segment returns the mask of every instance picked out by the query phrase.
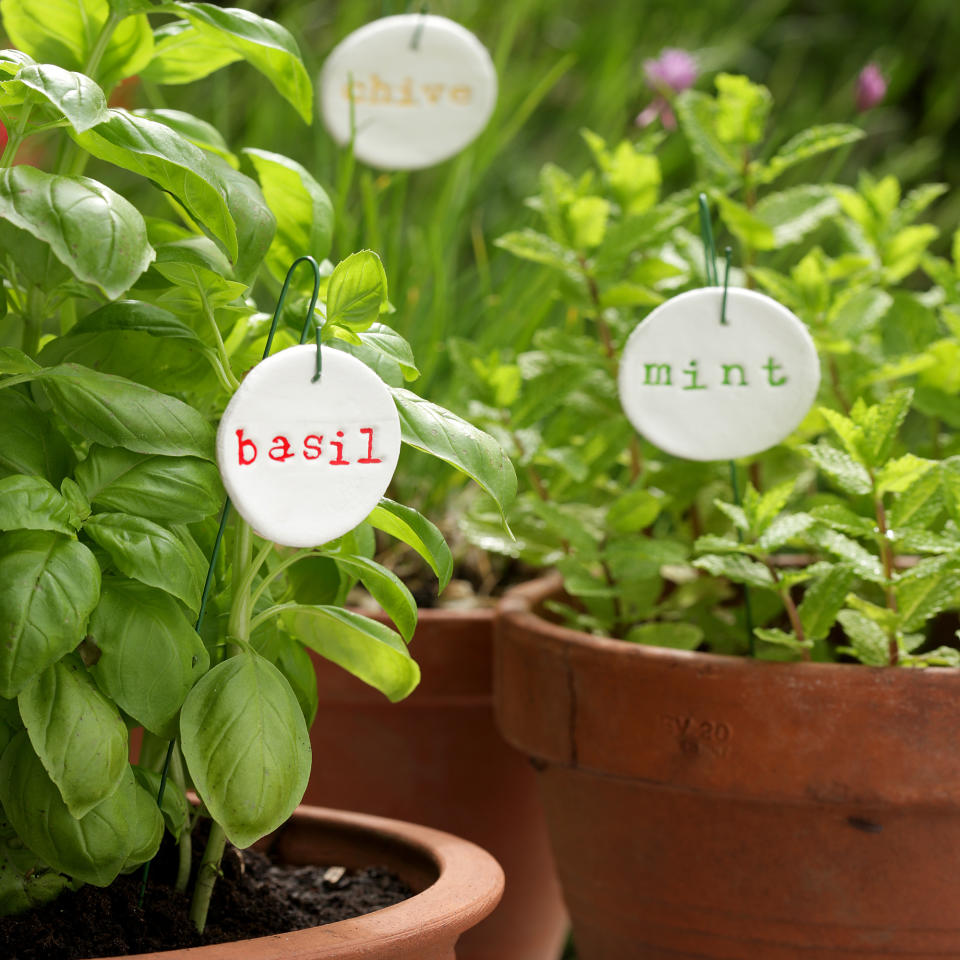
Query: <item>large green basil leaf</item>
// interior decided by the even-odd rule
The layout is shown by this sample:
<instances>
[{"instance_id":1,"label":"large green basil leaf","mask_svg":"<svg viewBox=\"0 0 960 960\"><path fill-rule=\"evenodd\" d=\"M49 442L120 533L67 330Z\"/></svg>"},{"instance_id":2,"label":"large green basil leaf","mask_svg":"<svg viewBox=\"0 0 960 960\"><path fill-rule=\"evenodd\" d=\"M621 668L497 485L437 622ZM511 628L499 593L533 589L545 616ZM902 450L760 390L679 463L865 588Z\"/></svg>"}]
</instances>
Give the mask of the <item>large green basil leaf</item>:
<instances>
[{"instance_id":1,"label":"large green basil leaf","mask_svg":"<svg viewBox=\"0 0 960 960\"><path fill-rule=\"evenodd\" d=\"M73 364L63 364L36 370L29 378L39 380L56 414L71 427L87 439L112 447L121 446L138 452L177 456L193 456L214 460L214 431L208 422L194 409L181 401L131 381Z\"/></svg>"},{"instance_id":2,"label":"large green basil leaf","mask_svg":"<svg viewBox=\"0 0 960 960\"><path fill-rule=\"evenodd\" d=\"M179 20L159 26L154 32L155 44L151 61L141 73L142 78L149 82L160 84L186 84L202 78L243 57L241 53L223 44L219 38L199 30L186 21Z\"/></svg>"},{"instance_id":3,"label":"large green basil leaf","mask_svg":"<svg viewBox=\"0 0 960 960\"><path fill-rule=\"evenodd\" d=\"M76 647L84 637L88 618L97 603L100 587L100 569L91 551L83 544L50 531L15 531L0 535L0 629L5 640L0 646L0 696L10 698L15 696L37 675Z\"/></svg>"},{"instance_id":4,"label":"large green basil leaf","mask_svg":"<svg viewBox=\"0 0 960 960\"><path fill-rule=\"evenodd\" d=\"M37 360L45 366L56 366L67 363L95 370L99 373L121 377L162 393L172 394L181 389L197 389L203 394L202 382L209 372L209 354L213 352L197 340L192 342L179 338L165 338L158 340L150 334L140 331L108 331L92 333L71 333L48 340L38 355Z\"/></svg>"},{"instance_id":5,"label":"large green basil leaf","mask_svg":"<svg viewBox=\"0 0 960 960\"><path fill-rule=\"evenodd\" d=\"M64 438L55 428L45 413L23 394L13 390L0 390L0 477L15 474L41 475L54 484L59 484L72 468L74 459L72 451Z\"/></svg>"},{"instance_id":6,"label":"large green basil leaf","mask_svg":"<svg viewBox=\"0 0 960 960\"><path fill-rule=\"evenodd\" d=\"M359 556L341 555L329 553L329 557L350 575L358 579L387 615L391 618L404 639L409 642L417 625L417 608L416 601L406 586L394 573L372 560Z\"/></svg>"},{"instance_id":7,"label":"large green basil leaf","mask_svg":"<svg viewBox=\"0 0 960 960\"><path fill-rule=\"evenodd\" d=\"M74 818L65 805L56 786L49 778L24 731L15 736L0 758L0 800L11 824L27 845L55 869L76 879L99 886L108 886L121 871L133 865L132 861L144 862L156 852L163 834L163 820L154 800L136 782L128 764L118 788L81 818Z\"/></svg>"},{"instance_id":8,"label":"large green basil leaf","mask_svg":"<svg viewBox=\"0 0 960 960\"><path fill-rule=\"evenodd\" d=\"M110 110L109 119L84 133L74 135L75 142L94 156L145 177L173 195L196 221L207 229L224 247L232 260L237 256L236 230L227 205L225 190L206 153L168 126L133 114L123 109Z\"/></svg>"},{"instance_id":9,"label":"large green basil leaf","mask_svg":"<svg viewBox=\"0 0 960 960\"><path fill-rule=\"evenodd\" d=\"M69 503L50 483L38 476L14 475L0 481L0 530L32 529L37 530L51 530L71 535L76 532L72 522L73 512Z\"/></svg>"},{"instance_id":10,"label":"large green basil leaf","mask_svg":"<svg viewBox=\"0 0 960 960\"><path fill-rule=\"evenodd\" d=\"M509 459L495 439L449 411L430 402L403 388L391 388L400 419L403 442L443 460L473 479L493 498L505 522L505 510L516 496L517 486L516 474Z\"/></svg>"},{"instance_id":11,"label":"large green basil leaf","mask_svg":"<svg viewBox=\"0 0 960 960\"><path fill-rule=\"evenodd\" d=\"M289 32L279 24L238 8L222 8L206 3L170 3L167 8L174 10L189 21L202 36L236 51L248 62L267 77L282 96L289 101L308 125L312 122L312 86L295 41Z\"/></svg>"},{"instance_id":12,"label":"large green basil leaf","mask_svg":"<svg viewBox=\"0 0 960 960\"><path fill-rule=\"evenodd\" d=\"M115 706L100 692L78 655L71 654L46 669L22 690L18 697L20 712L31 742L49 777L56 785L71 815L80 818L119 787L128 766L129 745L126 727Z\"/></svg>"},{"instance_id":13,"label":"large green basil leaf","mask_svg":"<svg viewBox=\"0 0 960 960\"><path fill-rule=\"evenodd\" d=\"M103 584L100 602L90 619L89 636L100 652L99 659L90 669L98 684L121 708L149 731L167 740L176 736L178 714L188 692L209 668L209 656L203 642L175 599L162 591L131 581L107 578Z\"/></svg>"},{"instance_id":14,"label":"large green basil leaf","mask_svg":"<svg viewBox=\"0 0 960 960\"><path fill-rule=\"evenodd\" d=\"M230 150L224 138L216 127L194 115L181 110L140 108L132 111L135 116L164 124L172 129L201 149L215 153L234 169L238 166L238 160Z\"/></svg>"},{"instance_id":15,"label":"large green basil leaf","mask_svg":"<svg viewBox=\"0 0 960 960\"><path fill-rule=\"evenodd\" d=\"M37 61L56 63L68 69L82 71L92 52L110 11L108 0L41 0L1 0L0 5L4 28L13 46L29 54ZM152 33L146 15L127 17L115 28L100 61L96 77L105 89L123 77L138 73L149 62L153 47Z\"/></svg>"},{"instance_id":16,"label":"large green basil leaf","mask_svg":"<svg viewBox=\"0 0 960 960\"><path fill-rule=\"evenodd\" d=\"M363 250L352 254L338 263L329 279L326 300L327 324L345 327L358 333L367 330L377 319L381 309L387 302L387 279L380 257L371 250Z\"/></svg>"},{"instance_id":17,"label":"large green basil leaf","mask_svg":"<svg viewBox=\"0 0 960 960\"><path fill-rule=\"evenodd\" d=\"M16 700L0 698L0 755L14 735L23 728L23 724L18 705Z\"/></svg>"},{"instance_id":18,"label":"large green basil leaf","mask_svg":"<svg viewBox=\"0 0 960 960\"><path fill-rule=\"evenodd\" d=\"M181 531L179 535L153 521L123 513L94 514L84 525L84 531L109 554L117 569L126 576L165 591L180 599L193 611L198 611L208 564L199 548L186 531Z\"/></svg>"},{"instance_id":19,"label":"large green basil leaf","mask_svg":"<svg viewBox=\"0 0 960 960\"><path fill-rule=\"evenodd\" d=\"M390 327L379 322L372 322L368 329L357 333L358 344L348 334L341 340L336 338L329 344L350 353L375 370L380 377L394 386L402 386L404 381L414 381L421 375L416 365L412 349L408 341ZM335 329L331 332L335 338L342 336L341 332Z\"/></svg>"},{"instance_id":20,"label":"large green basil leaf","mask_svg":"<svg viewBox=\"0 0 960 960\"><path fill-rule=\"evenodd\" d=\"M110 303L91 312L77 322L70 330L70 335L106 332L142 332L158 338L180 339L192 342L201 342L194 330L168 311L152 304L134 300L124 300Z\"/></svg>"},{"instance_id":21,"label":"large green basil leaf","mask_svg":"<svg viewBox=\"0 0 960 960\"><path fill-rule=\"evenodd\" d=\"M365 521L370 525L398 539L412 548L427 562L438 578L441 592L447 585L453 573L453 559L451 551L439 529L414 509L382 497L379 503Z\"/></svg>"},{"instance_id":22,"label":"large green basil leaf","mask_svg":"<svg viewBox=\"0 0 960 960\"><path fill-rule=\"evenodd\" d=\"M310 744L307 730L298 700L281 672L264 658L253 652L244 652L215 666L197 683L184 702L180 723L183 753L196 791L233 844L245 848L283 823L301 800L310 773Z\"/></svg>"},{"instance_id":23,"label":"large green basil leaf","mask_svg":"<svg viewBox=\"0 0 960 960\"><path fill-rule=\"evenodd\" d=\"M168 780L163 792L160 808L166 828L177 841L189 827L190 807L184 794L175 784ZM160 797L161 774L153 770L134 765L133 772L138 784L153 798Z\"/></svg>"},{"instance_id":24,"label":"large green basil leaf","mask_svg":"<svg viewBox=\"0 0 960 960\"><path fill-rule=\"evenodd\" d=\"M69 121L74 130L79 133L107 119L109 115L105 96L101 88L84 74L67 70L52 64L35 64L23 67L14 80L3 82L3 89L8 94L20 89L23 93L28 89L39 94Z\"/></svg>"},{"instance_id":25,"label":"large green basil leaf","mask_svg":"<svg viewBox=\"0 0 960 960\"><path fill-rule=\"evenodd\" d=\"M271 630L259 629L251 636L251 643L255 650L280 670L290 685L298 701L308 728L313 724L318 707L318 693L316 672L309 654L304 647L281 630L275 628L275 621L270 621Z\"/></svg>"},{"instance_id":26,"label":"large green basil leaf","mask_svg":"<svg viewBox=\"0 0 960 960\"><path fill-rule=\"evenodd\" d=\"M191 457L170 457L142 454L120 448L108 448L95 445L90 448L87 458L77 466L75 475L86 497L94 504L104 510L135 515L160 522L191 523L202 520L220 510L224 497L217 468L210 462Z\"/></svg>"},{"instance_id":27,"label":"large green basil leaf","mask_svg":"<svg viewBox=\"0 0 960 960\"><path fill-rule=\"evenodd\" d=\"M26 847L10 826L0 808L0 916L13 915L33 908L54 899L69 883L68 878L51 870L48 864Z\"/></svg>"},{"instance_id":28,"label":"large green basil leaf","mask_svg":"<svg viewBox=\"0 0 960 960\"><path fill-rule=\"evenodd\" d=\"M48 174L29 165L20 165L0 171L0 216L47 244L55 255L78 279L96 286L110 299L116 299L133 284L154 259L154 251L147 241L146 226L140 212L121 196L95 180Z\"/></svg>"},{"instance_id":29,"label":"large green basil leaf","mask_svg":"<svg viewBox=\"0 0 960 960\"><path fill-rule=\"evenodd\" d=\"M333 223L333 209L328 194L303 166L287 157L259 149L245 149L244 153L253 162L267 205L276 217L277 231L266 258L267 267L277 280L283 280L291 263L300 256L309 254L319 261L328 255L332 246Z\"/></svg>"},{"instance_id":30,"label":"large green basil leaf","mask_svg":"<svg viewBox=\"0 0 960 960\"><path fill-rule=\"evenodd\" d=\"M356 613L333 606L288 604L280 608L285 629L299 641L381 692L394 703L410 694L420 681L419 667L411 657L403 640L397 633L385 625Z\"/></svg>"},{"instance_id":31,"label":"large green basil leaf","mask_svg":"<svg viewBox=\"0 0 960 960\"><path fill-rule=\"evenodd\" d=\"M236 226L238 247L238 255L234 263L234 277L244 283L252 283L257 271L270 249L277 231L277 221L256 181L235 169L226 161L214 156L209 158L212 165L219 175L226 188L229 210Z\"/></svg>"}]
</instances>

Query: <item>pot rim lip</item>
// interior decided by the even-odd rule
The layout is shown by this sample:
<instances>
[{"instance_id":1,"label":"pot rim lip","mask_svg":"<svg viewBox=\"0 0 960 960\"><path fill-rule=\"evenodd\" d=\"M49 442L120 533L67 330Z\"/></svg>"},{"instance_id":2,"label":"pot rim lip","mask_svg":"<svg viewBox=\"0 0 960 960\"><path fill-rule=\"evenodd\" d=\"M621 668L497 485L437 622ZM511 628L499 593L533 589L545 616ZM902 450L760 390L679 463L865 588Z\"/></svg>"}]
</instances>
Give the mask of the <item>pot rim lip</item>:
<instances>
[{"instance_id":1,"label":"pot rim lip","mask_svg":"<svg viewBox=\"0 0 960 960\"><path fill-rule=\"evenodd\" d=\"M404 901L357 917L295 931L196 947L98 958L94 960L175 960L181 956L190 960L234 960L241 955L262 960L313 960L318 948L337 948L337 960L369 958L369 946L379 944L386 948L416 943L419 933L440 927L452 944L464 932L492 912L502 896L505 881L502 868L492 855L472 842L433 828L369 814L300 804L279 831L292 823L316 822L336 831L375 834L391 845L402 845L434 863L439 875L431 885Z\"/></svg>"},{"instance_id":2,"label":"pot rim lip","mask_svg":"<svg viewBox=\"0 0 960 960\"><path fill-rule=\"evenodd\" d=\"M887 682L914 683L948 682L953 685L960 677L960 667L934 667L906 669L848 663L792 662L766 661L747 656L736 656L629 643L619 639L596 636L546 619L535 609L546 599L562 591L563 577L558 571L550 571L539 577L511 588L502 597L496 608L497 622L509 622L530 632L549 637L554 643L571 645L599 656L614 654L658 662L665 666L708 668L711 673L759 671L801 671L812 679L818 676L854 681L857 676L876 679L881 677Z\"/></svg>"}]
</instances>

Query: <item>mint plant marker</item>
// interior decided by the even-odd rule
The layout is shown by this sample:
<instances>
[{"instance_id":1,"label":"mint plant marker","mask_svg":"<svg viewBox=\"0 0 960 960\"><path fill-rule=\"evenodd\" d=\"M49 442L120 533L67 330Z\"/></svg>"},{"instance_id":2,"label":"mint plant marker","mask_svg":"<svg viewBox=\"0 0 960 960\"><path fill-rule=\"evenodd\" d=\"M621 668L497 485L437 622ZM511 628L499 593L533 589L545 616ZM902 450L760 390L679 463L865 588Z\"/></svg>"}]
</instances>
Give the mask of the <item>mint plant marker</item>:
<instances>
[{"instance_id":1,"label":"mint plant marker","mask_svg":"<svg viewBox=\"0 0 960 960\"><path fill-rule=\"evenodd\" d=\"M321 346L322 376L316 380L317 346L303 345L286 349L259 363L245 378L224 412L217 434L217 457L223 481L234 507L261 537L289 547L310 547L326 543L352 530L377 506L391 480L398 461L401 438L399 418L391 394L381 379L366 365L343 351Z\"/></svg>"},{"instance_id":2,"label":"mint plant marker","mask_svg":"<svg viewBox=\"0 0 960 960\"><path fill-rule=\"evenodd\" d=\"M725 460L748 456L766 450L786 438L803 420L816 398L820 377L819 362L814 344L804 324L790 310L763 294L740 288L727 288L725 311L723 287L707 287L678 295L657 307L630 335L624 350L619 373L619 390L622 407L633 426L655 446L678 457L698 461Z\"/></svg>"},{"instance_id":3,"label":"mint plant marker","mask_svg":"<svg viewBox=\"0 0 960 960\"><path fill-rule=\"evenodd\" d=\"M442 16L414 13L383 18L368 24L346 37L329 55L320 77L320 108L326 125L337 144L352 144L356 157L374 167L391 171L427 168L456 154L474 140L485 127L493 111L498 91L495 67L485 47L469 30Z\"/></svg>"}]
</instances>

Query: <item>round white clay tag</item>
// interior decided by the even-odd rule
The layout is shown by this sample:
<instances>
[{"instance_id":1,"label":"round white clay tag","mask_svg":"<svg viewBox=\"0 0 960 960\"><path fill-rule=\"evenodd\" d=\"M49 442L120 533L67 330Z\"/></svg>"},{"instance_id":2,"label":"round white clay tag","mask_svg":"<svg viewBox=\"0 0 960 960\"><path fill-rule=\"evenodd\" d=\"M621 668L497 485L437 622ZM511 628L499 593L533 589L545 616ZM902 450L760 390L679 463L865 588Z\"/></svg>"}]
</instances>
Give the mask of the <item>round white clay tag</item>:
<instances>
[{"instance_id":1,"label":"round white clay tag","mask_svg":"<svg viewBox=\"0 0 960 960\"><path fill-rule=\"evenodd\" d=\"M351 140L351 89L356 133L354 144L355 156L373 167L392 170L420 169L436 164L459 152L483 130L495 106L497 91L496 71L487 50L471 32L447 18L426 14L406 14L377 19L349 35L328 56L320 77L320 105L325 123L336 143L345 145Z\"/></svg>"},{"instance_id":2,"label":"round white clay tag","mask_svg":"<svg viewBox=\"0 0 960 960\"><path fill-rule=\"evenodd\" d=\"M368 516L386 490L397 465L401 441L399 417L388 389L375 373L357 359L341 351L323 346L321 380L310 382L316 371L316 345L290 347L262 361L248 373L224 412L217 432L217 458L224 485L236 509L261 537L286 546L303 547L322 545L350 531Z\"/></svg>"},{"instance_id":3,"label":"round white clay tag","mask_svg":"<svg viewBox=\"0 0 960 960\"><path fill-rule=\"evenodd\" d=\"M801 423L816 398L821 375L816 348L805 325L788 309L765 295L740 288L728 288L725 325L720 323L723 288L704 288L680 294L657 307L631 334L624 349L619 376L619 394L625 414L638 431L661 450L689 460L704 461L732 459L759 453L782 441Z\"/></svg>"}]
</instances>

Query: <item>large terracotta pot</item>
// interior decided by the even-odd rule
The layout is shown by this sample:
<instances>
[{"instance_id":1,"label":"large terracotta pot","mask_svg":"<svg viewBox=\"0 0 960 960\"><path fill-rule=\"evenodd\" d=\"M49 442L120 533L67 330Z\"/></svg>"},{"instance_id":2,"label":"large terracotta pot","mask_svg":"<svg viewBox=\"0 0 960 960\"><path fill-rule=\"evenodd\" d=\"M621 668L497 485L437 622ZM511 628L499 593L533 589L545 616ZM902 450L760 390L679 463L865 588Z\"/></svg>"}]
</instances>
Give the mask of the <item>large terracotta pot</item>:
<instances>
[{"instance_id":1,"label":"large terracotta pot","mask_svg":"<svg viewBox=\"0 0 960 960\"><path fill-rule=\"evenodd\" d=\"M960 956L960 669L909 670L822 664L782 664L648 647L595 637L550 623L537 612L544 599L560 590L559 578L518 587L504 598L498 611L496 682L498 720L508 740L535 758L554 850L581 960L716 958L727 960L934 960Z\"/></svg>"},{"instance_id":2,"label":"large terracotta pot","mask_svg":"<svg viewBox=\"0 0 960 960\"><path fill-rule=\"evenodd\" d=\"M289 864L333 864L352 868L383 864L401 877L418 893L408 900L357 918L279 935L195 948L135 955L137 960L455 960L458 936L493 911L503 890L503 873L493 858L474 844L440 831L388 819L302 805L288 822L273 835L268 847Z\"/></svg>"},{"instance_id":3,"label":"large terracotta pot","mask_svg":"<svg viewBox=\"0 0 960 960\"><path fill-rule=\"evenodd\" d=\"M554 868L534 773L525 756L505 744L494 723L492 683L493 610L423 610L410 648L421 667L422 683L408 699L396 704L327 661L315 657L321 705L311 730L313 768L305 799L426 824L464 837L491 851L506 872L504 899L492 916L462 936L458 949L459 960L556 960L566 935L567 921Z\"/></svg>"}]
</instances>

